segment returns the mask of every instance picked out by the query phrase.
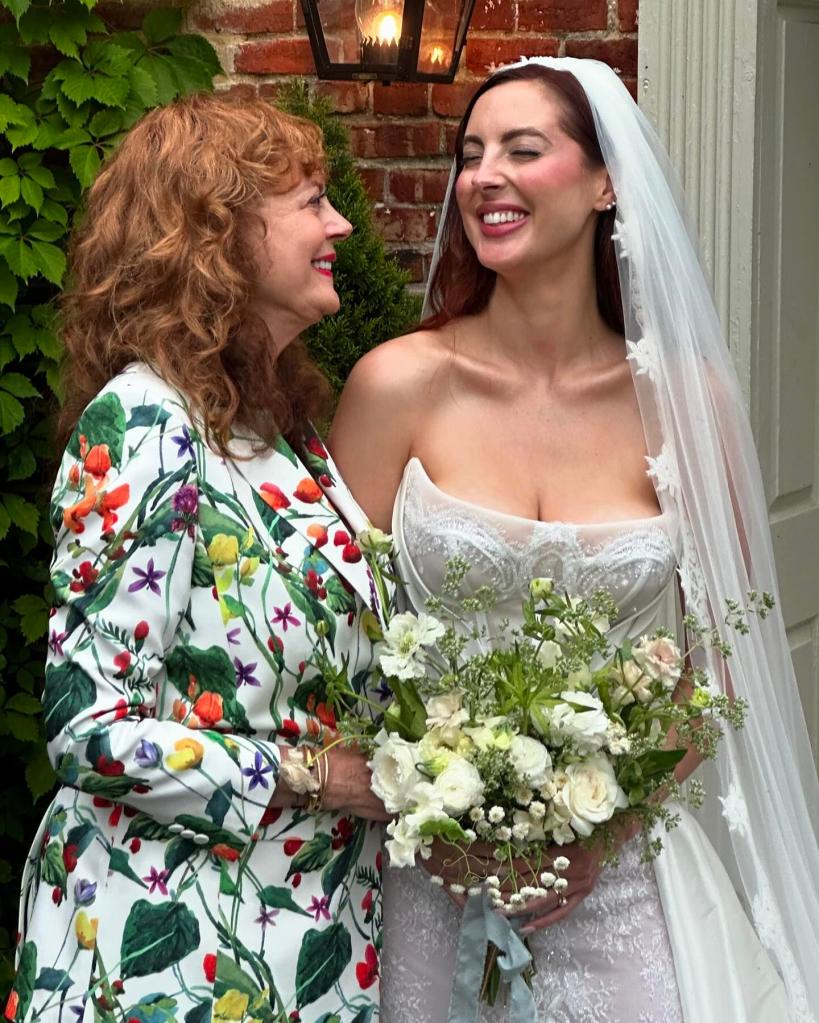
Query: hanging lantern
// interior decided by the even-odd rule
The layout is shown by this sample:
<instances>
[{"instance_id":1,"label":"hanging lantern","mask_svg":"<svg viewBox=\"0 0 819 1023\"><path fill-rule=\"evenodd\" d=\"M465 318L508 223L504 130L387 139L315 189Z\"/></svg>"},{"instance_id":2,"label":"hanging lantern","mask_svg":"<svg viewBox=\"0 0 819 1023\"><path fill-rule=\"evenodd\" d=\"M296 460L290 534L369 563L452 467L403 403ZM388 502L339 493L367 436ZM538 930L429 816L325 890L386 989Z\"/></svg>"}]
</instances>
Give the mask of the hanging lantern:
<instances>
[{"instance_id":1,"label":"hanging lantern","mask_svg":"<svg viewBox=\"0 0 819 1023\"><path fill-rule=\"evenodd\" d=\"M475 0L301 0L318 77L322 79L440 82L451 82L457 70Z\"/></svg>"}]
</instances>

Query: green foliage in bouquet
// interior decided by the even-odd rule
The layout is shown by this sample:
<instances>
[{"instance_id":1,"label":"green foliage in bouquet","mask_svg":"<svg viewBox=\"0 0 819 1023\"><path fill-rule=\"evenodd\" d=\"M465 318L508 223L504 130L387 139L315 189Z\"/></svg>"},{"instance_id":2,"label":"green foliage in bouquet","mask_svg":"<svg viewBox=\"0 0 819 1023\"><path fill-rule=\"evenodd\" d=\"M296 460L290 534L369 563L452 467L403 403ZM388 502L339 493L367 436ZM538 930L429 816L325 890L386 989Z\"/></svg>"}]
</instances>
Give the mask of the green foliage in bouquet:
<instances>
[{"instance_id":1,"label":"green foliage in bouquet","mask_svg":"<svg viewBox=\"0 0 819 1023\"><path fill-rule=\"evenodd\" d=\"M67 238L76 209L103 160L127 130L145 111L190 91L209 90L222 67L206 39L181 32L181 11L156 9L147 15L139 32L112 32L94 10L96 0L41 2L0 0L5 17L0 26L0 421L0 564L6 584L0 606L0 715L2 794L0 798L0 995L4 996L11 976L20 870L54 776L45 754L39 699L45 656L49 601L47 582L51 540L45 506L54 469L51 416L57 400L60 346L55 329L54 303L65 275Z\"/></svg>"},{"instance_id":2,"label":"green foliage in bouquet","mask_svg":"<svg viewBox=\"0 0 819 1023\"><path fill-rule=\"evenodd\" d=\"M353 235L338 247L338 259L334 266L334 283L341 300L340 312L308 330L306 337L311 353L327 374L334 388L339 391L354 364L365 352L386 340L409 331L420 316L420 300L406 290L408 276L387 252L373 221L372 206L351 154L346 130L326 99L312 95L305 81L293 80L281 88L276 101L280 108L313 121L323 130L329 165L328 197L333 204L353 225Z\"/></svg>"}]
</instances>

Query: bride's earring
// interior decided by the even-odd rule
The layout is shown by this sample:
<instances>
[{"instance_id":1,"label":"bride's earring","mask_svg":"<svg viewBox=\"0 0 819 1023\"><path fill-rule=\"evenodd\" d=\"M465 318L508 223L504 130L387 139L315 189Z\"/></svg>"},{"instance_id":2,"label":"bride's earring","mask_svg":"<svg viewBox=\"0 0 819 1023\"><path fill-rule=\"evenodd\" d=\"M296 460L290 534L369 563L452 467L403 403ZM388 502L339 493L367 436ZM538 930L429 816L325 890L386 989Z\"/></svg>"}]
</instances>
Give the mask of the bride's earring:
<instances>
[{"instance_id":1,"label":"bride's earring","mask_svg":"<svg viewBox=\"0 0 819 1023\"><path fill-rule=\"evenodd\" d=\"M615 204L614 202L608 202L610 203L606 204L605 209L607 211L609 211L614 208Z\"/></svg>"}]
</instances>

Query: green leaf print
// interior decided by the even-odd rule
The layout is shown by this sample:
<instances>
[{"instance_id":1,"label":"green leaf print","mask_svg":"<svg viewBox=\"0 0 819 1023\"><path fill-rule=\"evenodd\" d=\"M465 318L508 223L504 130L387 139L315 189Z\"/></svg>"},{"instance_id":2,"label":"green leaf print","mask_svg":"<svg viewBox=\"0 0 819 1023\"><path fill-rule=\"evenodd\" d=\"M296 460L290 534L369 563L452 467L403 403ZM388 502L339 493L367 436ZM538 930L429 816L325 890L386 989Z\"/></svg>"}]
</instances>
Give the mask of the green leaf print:
<instances>
[{"instance_id":1,"label":"green leaf print","mask_svg":"<svg viewBox=\"0 0 819 1023\"><path fill-rule=\"evenodd\" d=\"M120 953L120 975L123 980L132 977L147 976L153 973L163 974L186 956L199 947L200 941L199 925L195 915L182 903L162 903L154 905L146 900L139 900L133 904L124 927Z\"/></svg>"},{"instance_id":2,"label":"green leaf print","mask_svg":"<svg viewBox=\"0 0 819 1023\"><path fill-rule=\"evenodd\" d=\"M224 844L236 849L242 849L244 844L232 833L215 824L209 819L190 814L178 814L175 819L176 823L199 834L204 834L209 838L211 845Z\"/></svg>"},{"instance_id":3,"label":"green leaf print","mask_svg":"<svg viewBox=\"0 0 819 1023\"><path fill-rule=\"evenodd\" d=\"M221 826L227 814L231 807L234 794L233 784L228 781L214 791L205 808L205 812L217 826Z\"/></svg>"},{"instance_id":4,"label":"green leaf print","mask_svg":"<svg viewBox=\"0 0 819 1023\"><path fill-rule=\"evenodd\" d=\"M49 886L59 887L64 893L66 889L67 871L63 857L64 847L61 841L51 841L47 847L42 862L42 878Z\"/></svg>"},{"instance_id":5,"label":"green leaf print","mask_svg":"<svg viewBox=\"0 0 819 1023\"><path fill-rule=\"evenodd\" d=\"M159 405L153 404L133 406L125 429L129 430L135 427L150 427L156 425L162 425L168 421L171 417L170 413Z\"/></svg>"},{"instance_id":6,"label":"green leaf print","mask_svg":"<svg viewBox=\"0 0 819 1023\"><path fill-rule=\"evenodd\" d=\"M185 1014L184 1023L210 1023L212 1011L212 998L196 1005Z\"/></svg>"},{"instance_id":7,"label":"green leaf print","mask_svg":"<svg viewBox=\"0 0 819 1023\"><path fill-rule=\"evenodd\" d=\"M176 1017L175 1010L177 1006L176 1000L172 997L160 994L152 994L142 998L139 1002L127 1010L125 1016L129 1023L133 1020L139 1023L176 1023Z\"/></svg>"},{"instance_id":8,"label":"green leaf print","mask_svg":"<svg viewBox=\"0 0 819 1023\"><path fill-rule=\"evenodd\" d=\"M323 832L316 834L314 838L305 843L292 858L285 880L297 873L304 873L320 869L328 863L332 856L331 837L329 833Z\"/></svg>"},{"instance_id":9,"label":"green leaf print","mask_svg":"<svg viewBox=\"0 0 819 1023\"><path fill-rule=\"evenodd\" d=\"M93 706L96 694L95 683L89 674L77 664L67 661L58 665L50 664L46 667L43 701L43 715L47 741L52 741L74 717Z\"/></svg>"},{"instance_id":10,"label":"green leaf print","mask_svg":"<svg viewBox=\"0 0 819 1023\"><path fill-rule=\"evenodd\" d=\"M327 592L326 603L330 610L337 614L348 613L355 610L356 604L355 596L347 591L342 584L340 579L334 575L329 575L324 584L325 588Z\"/></svg>"},{"instance_id":11,"label":"green leaf print","mask_svg":"<svg viewBox=\"0 0 819 1023\"><path fill-rule=\"evenodd\" d=\"M215 536L220 534L237 538L242 555L246 557L259 557L266 563L269 559L269 551L256 541L245 550L242 545L247 535L249 523L236 520L219 511L210 504L200 503L199 508L199 526L207 548Z\"/></svg>"},{"instance_id":12,"label":"green leaf print","mask_svg":"<svg viewBox=\"0 0 819 1023\"><path fill-rule=\"evenodd\" d=\"M77 847L76 854L79 858L93 841L94 837L98 830L95 826L89 823L83 823L73 827L66 833L65 840L65 845L74 845Z\"/></svg>"},{"instance_id":13,"label":"green leaf print","mask_svg":"<svg viewBox=\"0 0 819 1023\"><path fill-rule=\"evenodd\" d=\"M272 908L285 909L308 917L312 915L306 911L295 903L289 888L269 885L261 889L258 893L258 897L262 904Z\"/></svg>"},{"instance_id":14,"label":"green leaf print","mask_svg":"<svg viewBox=\"0 0 819 1023\"><path fill-rule=\"evenodd\" d=\"M165 841L173 835L166 825L160 823L146 813L138 813L130 822L123 841L128 842L134 838L146 839L153 841Z\"/></svg>"},{"instance_id":15,"label":"green leaf print","mask_svg":"<svg viewBox=\"0 0 819 1023\"><path fill-rule=\"evenodd\" d=\"M165 845L164 856L164 865L170 876L176 868L182 864L187 863L201 849L192 840L180 838L175 836Z\"/></svg>"},{"instance_id":16,"label":"green leaf print","mask_svg":"<svg viewBox=\"0 0 819 1023\"><path fill-rule=\"evenodd\" d=\"M124 409L118 396L112 393L107 393L93 402L82 415L68 445L69 452L79 459L80 455L80 435L85 436L88 448L101 444L107 444L112 464L118 467L121 463L126 425Z\"/></svg>"},{"instance_id":17,"label":"green leaf print","mask_svg":"<svg viewBox=\"0 0 819 1023\"><path fill-rule=\"evenodd\" d=\"M327 640L332 650L334 646L336 627L336 617L330 610L319 602L300 581L292 576L282 575L281 580L291 600L305 615L310 622L315 624L321 621L326 622L328 629Z\"/></svg>"},{"instance_id":18,"label":"green leaf print","mask_svg":"<svg viewBox=\"0 0 819 1023\"><path fill-rule=\"evenodd\" d=\"M167 676L171 683L183 697L187 698L191 674L195 678L202 691L217 693L222 697L224 718L238 730L250 732L250 725L244 709L238 701L236 695L236 672L228 654L222 647L215 646L205 649L189 646L179 646L170 652L165 661Z\"/></svg>"},{"instance_id":19,"label":"green leaf print","mask_svg":"<svg viewBox=\"0 0 819 1023\"><path fill-rule=\"evenodd\" d=\"M363 1007L356 1015L352 1021L352 1023L371 1023L374 1011L374 1007L372 1004Z\"/></svg>"},{"instance_id":20,"label":"green leaf print","mask_svg":"<svg viewBox=\"0 0 819 1023\"><path fill-rule=\"evenodd\" d=\"M114 800L119 800L133 790L136 785L144 784L143 780L126 775L110 776L102 775L92 771L80 771L79 787L85 792Z\"/></svg>"},{"instance_id":21,"label":"green leaf print","mask_svg":"<svg viewBox=\"0 0 819 1023\"><path fill-rule=\"evenodd\" d=\"M148 888L145 883L130 866L130 856L124 849L113 849L110 855L109 862L109 869L119 873L138 884L141 888Z\"/></svg>"},{"instance_id":22,"label":"green leaf print","mask_svg":"<svg viewBox=\"0 0 819 1023\"><path fill-rule=\"evenodd\" d=\"M354 869L362 849L366 824L359 823L356 829L356 833L354 839L323 869L321 881L324 893L331 897L338 886L350 872Z\"/></svg>"},{"instance_id":23,"label":"green leaf print","mask_svg":"<svg viewBox=\"0 0 819 1023\"><path fill-rule=\"evenodd\" d=\"M19 999L17 1010L16 1019L21 1020L25 1018L32 999L35 983L35 979L37 968L37 950L34 942L29 941L24 944L20 954L17 972L14 983L14 987Z\"/></svg>"},{"instance_id":24,"label":"green leaf print","mask_svg":"<svg viewBox=\"0 0 819 1023\"><path fill-rule=\"evenodd\" d=\"M299 1009L315 1001L333 987L351 961L352 953L350 934L343 924L335 923L322 930L314 929L308 930L304 936L298 958L296 978L296 1002Z\"/></svg>"},{"instance_id":25,"label":"green leaf print","mask_svg":"<svg viewBox=\"0 0 819 1023\"><path fill-rule=\"evenodd\" d=\"M203 544L197 541L194 551L194 556L191 582L193 587L201 587L212 588L215 584L215 580L212 563L208 557L207 552Z\"/></svg>"},{"instance_id":26,"label":"green leaf print","mask_svg":"<svg viewBox=\"0 0 819 1023\"><path fill-rule=\"evenodd\" d=\"M217 952L216 978L214 988L214 994L218 999L229 990L235 990L247 995L250 1000L255 997L261 992L259 986L238 964L234 959L222 952Z\"/></svg>"},{"instance_id":27,"label":"green leaf print","mask_svg":"<svg viewBox=\"0 0 819 1023\"><path fill-rule=\"evenodd\" d=\"M291 536L295 531L294 527L263 500L256 491L253 491L253 498L256 511L264 523L270 536L277 545L281 546L287 538Z\"/></svg>"},{"instance_id":28,"label":"green leaf print","mask_svg":"<svg viewBox=\"0 0 819 1023\"><path fill-rule=\"evenodd\" d=\"M41 970L34 985L35 989L54 991L62 991L67 990L71 987L72 981L70 976L65 970L46 967Z\"/></svg>"}]
</instances>

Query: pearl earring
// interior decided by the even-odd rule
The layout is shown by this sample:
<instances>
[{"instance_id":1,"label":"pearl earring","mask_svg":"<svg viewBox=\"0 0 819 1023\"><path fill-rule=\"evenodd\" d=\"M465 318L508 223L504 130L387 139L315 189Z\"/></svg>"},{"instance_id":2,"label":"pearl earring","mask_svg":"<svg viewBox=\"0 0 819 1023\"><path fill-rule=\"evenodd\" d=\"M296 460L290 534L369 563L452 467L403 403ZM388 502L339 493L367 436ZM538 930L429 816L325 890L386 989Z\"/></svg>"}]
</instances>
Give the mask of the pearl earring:
<instances>
[{"instance_id":1,"label":"pearl earring","mask_svg":"<svg viewBox=\"0 0 819 1023\"><path fill-rule=\"evenodd\" d=\"M613 202L608 202L610 203L606 204L605 209L607 211L609 211L614 208L615 203Z\"/></svg>"}]
</instances>

